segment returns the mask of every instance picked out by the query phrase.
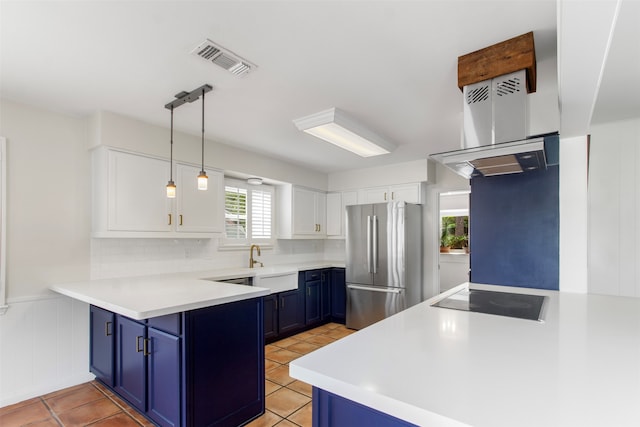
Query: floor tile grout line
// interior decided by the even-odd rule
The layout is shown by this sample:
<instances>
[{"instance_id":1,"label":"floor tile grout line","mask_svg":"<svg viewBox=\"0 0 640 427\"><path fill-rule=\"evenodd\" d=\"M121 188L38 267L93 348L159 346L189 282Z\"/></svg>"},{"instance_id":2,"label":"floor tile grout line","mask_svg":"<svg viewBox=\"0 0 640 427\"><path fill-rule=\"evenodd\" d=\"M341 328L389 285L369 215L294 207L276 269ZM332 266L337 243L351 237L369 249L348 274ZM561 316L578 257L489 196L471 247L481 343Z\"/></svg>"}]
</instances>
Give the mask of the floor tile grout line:
<instances>
[{"instance_id":1,"label":"floor tile grout line","mask_svg":"<svg viewBox=\"0 0 640 427\"><path fill-rule=\"evenodd\" d=\"M120 408L122 412L130 418L140 426L144 425L136 419L127 408L122 405L117 401L110 395L107 394L101 389L94 384L92 384L96 389L119 408ZM134 411L136 409L130 408ZM109 415L111 416L115 415L114 413L113 415Z\"/></svg>"},{"instance_id":2,"label":"floor tile grout line","mask_svg":"<svg viewBox=\"0 0 640 427\"><path fill-rule=\"evenodd\" d=\"M59 418L57 413L53 410L43 397L39 397L44 406L46 407L50 414L52 419L60 426L64 427L64 425L60 419Z\"/></svg>"}]
</instances>

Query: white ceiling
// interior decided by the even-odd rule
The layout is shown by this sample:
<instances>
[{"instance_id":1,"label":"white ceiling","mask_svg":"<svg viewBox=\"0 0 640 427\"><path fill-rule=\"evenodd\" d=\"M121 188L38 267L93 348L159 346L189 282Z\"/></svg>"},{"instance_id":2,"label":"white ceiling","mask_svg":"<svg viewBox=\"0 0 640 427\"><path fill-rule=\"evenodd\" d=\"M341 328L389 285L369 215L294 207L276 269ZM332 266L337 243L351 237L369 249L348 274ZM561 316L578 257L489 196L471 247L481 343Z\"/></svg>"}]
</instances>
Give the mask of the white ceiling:
<instances>
[{"instance_id":1,"label":"white ceiling","mask_svg":"<svg viewBox=\"0 0 640 427\"><path fill-rule=\"evenodd\" d=\"M83 1L1 1L1 97L82 117L100 110L111 111L168 128L170 114L163 106L182 90L190 91L208 82L215 88L206 98L206 126L207 138L328 172L403 162L458 148L462 105L457 83L457 57L529 31L535 31L537 59L556 55L557 4L554 0L516 1L453 0L407 1ZM399 145L390 155L364 159L298 131L291 120L335 106L342 109ZM259 65L255 71L241 79L189 53L206 37ZM609 107L595 108L595 117L639 113L638 97L633 101L616 76L602 79L608 105L625 111L614 111ZM200 135L200 103L184 105L175 111L175 129ZM628 5L632 19L626 19L616 44L624 51L631 39L638 48L638 6ZM623 54L613 47L609 52L610 59ZM635 73L628 76L639 80L637 60Z\"/></svg>"}]
</instances>

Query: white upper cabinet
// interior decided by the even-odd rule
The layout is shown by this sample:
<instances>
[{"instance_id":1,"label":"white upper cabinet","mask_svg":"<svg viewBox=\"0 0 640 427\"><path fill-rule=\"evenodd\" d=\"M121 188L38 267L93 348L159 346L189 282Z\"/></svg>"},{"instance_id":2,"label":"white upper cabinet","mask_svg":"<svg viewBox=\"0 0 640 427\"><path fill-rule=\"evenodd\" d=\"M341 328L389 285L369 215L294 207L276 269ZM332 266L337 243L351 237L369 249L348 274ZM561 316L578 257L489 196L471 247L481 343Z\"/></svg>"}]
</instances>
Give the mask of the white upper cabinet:
<instances>
[{"instance_id":1,"label":"white upper cabinet","mask_svg":"<svg viewBox=\"0 0 640 427\"><path fill-rule=\"evenodd\" d=\"M330 238L344 238L345 236L344 221L345 223L346 206L357 204L357 191L347 191L343 192L327 193L327 236Z\"/></svg>"},{"instance_id":2,"label":"white upper cabinet","mask_svg":"<svg viewBox=\"0 0 640 427\"><path fill-rule=\"evenodd\" d=\"M168 161L153 157L100 147L92 153L92 201L93 205L92 222L92 237L211 237L222 232L224 222L222 174L216 171L208 171L209 179L209 188L206 192L197 190L196 179L200 169L191 165L177 164L174 177L177 187L177 199L169 199L166 195L166 185L170 178L170 165Z\"/></svg>"},{"instance_id":3,"label":"white upper cabinet","mask_svg":"<svg viewBox=\"0 0 640 427\"><path fill-rule=\"evenodd\" d=\"M326 194L318 191L307 189L286 184L278 187L277 194L279 207L278 212L278 238L287 239L314 239L326 237Z\"/></svg>"},{"instance_id":4,"label":"white upper cabinet","mask_svg":"<svg viewBox=\"0 0 640 427\"><path fill-rule=\"evenodd\" d=\"M393 201L404 201L408 203L421 203L421 187L420 183L413 183L409 184L404 184L385 187L366 188L358 191L358 204L383 203Z\"/></svg>"},{"instance_id":5,"label":"white upper cabinet","mask_svg":"<svg viewBox=\"0 0 640 427\"><path fill-rule=\"evenodd\" d=\"M224 178L222 172L212 171L207 171L208 179L208 190L197 190L197 178L201 168L183 164L176 164L176 182L178 186L176 200L176 232L195 232L222 233L224 221L224 207L221 196L223 194Z\"/></svg>"},{"instance_id":6,"label":"white upper cabinet","mask_svg":"<svg viewBox=\"0 0 640 427\"><path fill-rule=\"evenodd\" d=\"M117 151L108 151L108 184L106 189L107 199L107 231L171 232L171 202L166 196L166 192L163 183L169 181L169 162L153 158L139 156Z\"/></svg>"}]
</instances>

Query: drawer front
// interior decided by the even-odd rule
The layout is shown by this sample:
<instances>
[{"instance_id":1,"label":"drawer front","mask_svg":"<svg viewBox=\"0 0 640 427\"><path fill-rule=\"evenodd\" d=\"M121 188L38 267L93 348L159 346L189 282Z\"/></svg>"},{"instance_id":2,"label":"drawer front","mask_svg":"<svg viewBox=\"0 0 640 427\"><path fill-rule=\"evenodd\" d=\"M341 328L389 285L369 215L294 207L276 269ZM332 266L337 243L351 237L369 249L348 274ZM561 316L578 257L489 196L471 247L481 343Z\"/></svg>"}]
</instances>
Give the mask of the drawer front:
<instances>
[{"instance_id":1,"label":"drawer front","mask_svg":"<svg viewBox=\"0 0 640 427\"><path fill-rule=\"evenodd\" d=\"M309 281L320 280L321 276L321 270L311 270L305 272L305 281Z\"/></svg>"},{"instance_id":2,"label":"drawer front","mask_svg":"<svg viewBox=\"0 0 640 427\"><path fill-rule=\"evenodd\" d=\"M174 314L166 315L147 319L147 325L156 329L178 336L182 334L181 325L182 327L181 317L181 313L176 313Z\"/></svg>"}]
</instances>

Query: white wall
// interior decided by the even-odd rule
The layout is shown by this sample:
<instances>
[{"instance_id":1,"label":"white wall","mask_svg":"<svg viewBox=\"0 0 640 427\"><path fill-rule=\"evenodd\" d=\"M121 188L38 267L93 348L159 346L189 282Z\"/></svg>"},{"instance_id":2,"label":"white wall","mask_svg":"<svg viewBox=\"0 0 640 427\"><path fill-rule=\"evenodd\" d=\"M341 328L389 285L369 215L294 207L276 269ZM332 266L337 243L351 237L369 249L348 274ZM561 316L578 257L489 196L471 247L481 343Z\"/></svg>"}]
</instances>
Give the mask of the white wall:
<instances>
[{"instance_id":1,"label":"white wall","mask_svg":"<svg viewBox=\"0 0 640 427\"><path fill-rule=\"evenodd\" d=\"M590 146L588 197L589 221L588 227L589 239L588 265L589 269L589 292L594 293L627 296L640 296L640 204L640 118L592 126Z\"/></svg>"},{"instance_id":2,"label":"white wall","mask_svg":"<svg viewBox=\"0 0 640 427\"><path fill-rule=\"evenodd\" d=\"M88 279L90 268L89 158L86 146L87 126L83 120L9 102L3 100L0 105L0 134L7 138L7 294L8 310L0 319L0 406L90 379L88 372L88 305L58 297L46 289L50 283Z\"/></svg>"}]
</instances>

